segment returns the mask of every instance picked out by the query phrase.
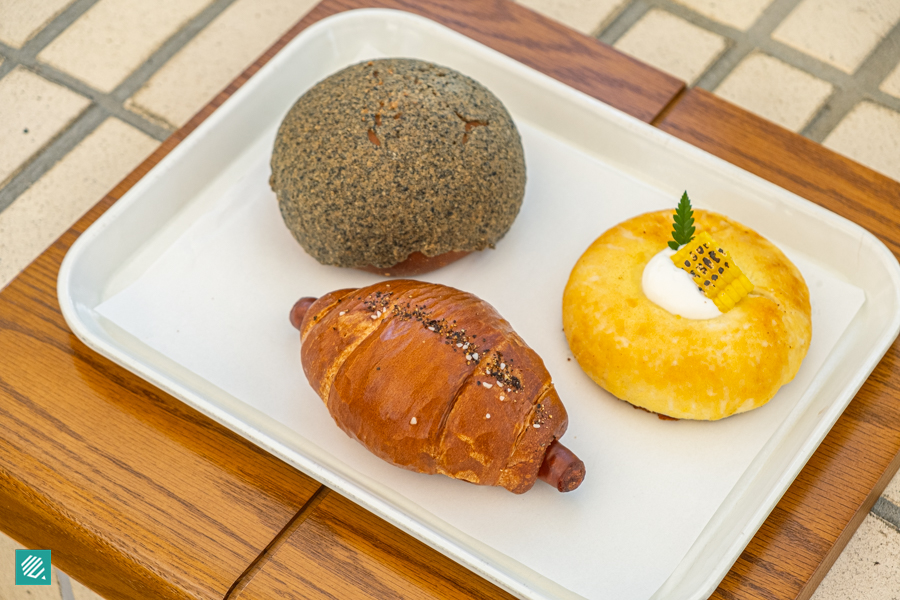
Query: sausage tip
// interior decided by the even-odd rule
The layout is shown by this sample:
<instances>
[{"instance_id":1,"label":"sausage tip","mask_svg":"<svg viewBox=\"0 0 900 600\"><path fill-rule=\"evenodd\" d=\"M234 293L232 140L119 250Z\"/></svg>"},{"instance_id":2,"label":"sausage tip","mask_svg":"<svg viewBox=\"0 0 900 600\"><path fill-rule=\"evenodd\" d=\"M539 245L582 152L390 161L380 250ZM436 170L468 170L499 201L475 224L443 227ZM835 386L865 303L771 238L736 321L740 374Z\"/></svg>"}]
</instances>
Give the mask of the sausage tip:
<instances>
[{"instance_id":1,"label":"sausage tip","mask_svg":"<svg viewBox=\"0 0 900 600\"><path fill-rule=\"evenodd\" d=\"M316 298L310 297L302 297L293 305L289 316L291 325L298 330L301 330L302 323L307 311L316 300Z\"/></svg>"},{"instance_id":2,"label":"sausage tip","mask_svg":"<svg viewBox=\"0 0 900 600\"><path fill-rule=\"evenodd\" d=\"M584 462L557 440L554 440L548 448L538 473L538 478L554 486L561 492L569 492L579 487L583 480L586 472Z\"/></svg>"}]
</instances>

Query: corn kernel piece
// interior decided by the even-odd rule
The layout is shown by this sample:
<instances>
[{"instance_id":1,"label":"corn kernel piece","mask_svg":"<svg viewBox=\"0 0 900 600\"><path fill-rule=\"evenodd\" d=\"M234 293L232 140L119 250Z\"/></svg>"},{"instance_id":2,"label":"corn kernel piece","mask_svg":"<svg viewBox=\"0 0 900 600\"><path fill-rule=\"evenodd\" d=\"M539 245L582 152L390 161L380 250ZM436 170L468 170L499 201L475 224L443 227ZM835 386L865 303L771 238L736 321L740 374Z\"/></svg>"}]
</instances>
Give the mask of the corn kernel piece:
<instances>
[{"instance_id":1,"label":"corn kernel piece","mask_svg":"<svg viewBox=\"0 0 900 600\"><path fill-rule=\"evenodd\" d=\"M674 254L671 258L674 264L689 273L693 278L695 283L715 304L720 311L726 312L732 308L753 290L753 284L733 261L725 250L716 244L708 233L701 232Z\"/></svg>"}]
</instances>

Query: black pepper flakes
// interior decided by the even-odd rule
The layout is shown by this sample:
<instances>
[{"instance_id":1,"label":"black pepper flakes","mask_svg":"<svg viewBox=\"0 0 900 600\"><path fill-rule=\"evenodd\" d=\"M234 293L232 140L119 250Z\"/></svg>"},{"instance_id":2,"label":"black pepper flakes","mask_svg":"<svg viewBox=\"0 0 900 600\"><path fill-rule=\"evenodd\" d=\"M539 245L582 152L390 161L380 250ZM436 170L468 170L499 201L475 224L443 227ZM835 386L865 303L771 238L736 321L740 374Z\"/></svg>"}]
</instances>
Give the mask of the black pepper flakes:
<instances>
[{"instance_id":1,"label":"black pepper flakes","mask_svg":"<svg viewBox=\"0 0 900 600\"><path fill-rule=\"evenodd\" d=\"M507 363L501 352L493 352L485 367L485 373L496 380L504 389L519 392L523 390L521 378L514 374L512 367L512 358Z\"/></svg>"},{"instance_id":2,"label":"black pepper flakes","mask_svg":"<svg viewBox=\"0 0 900 600\"><path fill-rule=\"evenodd\" d=\"M454 352L461 350L466 353L467 364L472 363L478 364L484 357L479 352L474 336L468 337L465 329L458 329L454 327L457 321L447 322L445 318L433 319L425 304L413 307L411 303L401 304L394 303L391 309L393 316L402 320L416 320L426 329L444 338L445 344L450 344Z\"/></svg>"}]
</instances>

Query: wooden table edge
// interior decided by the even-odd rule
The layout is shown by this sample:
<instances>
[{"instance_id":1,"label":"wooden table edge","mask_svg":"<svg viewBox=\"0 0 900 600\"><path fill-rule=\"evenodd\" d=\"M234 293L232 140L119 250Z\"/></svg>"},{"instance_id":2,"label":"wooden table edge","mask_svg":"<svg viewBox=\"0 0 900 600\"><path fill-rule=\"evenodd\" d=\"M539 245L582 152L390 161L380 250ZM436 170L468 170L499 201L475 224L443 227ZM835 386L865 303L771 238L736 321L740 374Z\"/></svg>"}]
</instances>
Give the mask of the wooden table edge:
<instances>
[{"instance_id":1,"label":"wooden table edge","mask_svg":"<svg viewBox=\"0 0 900 600\"><path fill-rule=\"evenodd\" d=\"M129 189L253 75L294 37L311 24L333 13L323 9L323 5L338 5L343 6L353 4L337 0L327 0L315 8L230 84L188 122L169 138L146 160L130 174L108 195L98 204L99 211L95 209L70 229L69 233L80 234L105 210ZM900 455L897 455L885 471L875 488L871 490L864 503L844 528L838 541L829 551L813 578L808 581L802 594L796 598L805 598L812 594L811 582L817 584L816 578L820 580L867 513L890 479L891 469L895 472L900 464ZM662 108L648 119L656 125L665 121L667 115L679 104L683 97L684 90L683 85ZM232 588L239 587L242 581L238 579ZM245 574L252 573L252 565L248 565L248 570ZM277 537L270 546L279 542Z\"/></svg>"},{"instance_id":2,"label":"wooden table edge","mask_svg":"<svg viewBox=\"0 0 900 600\"><path fill-rule=\"evenodd\" d=\"M324 0L288 31L186 123L164 141L155 151L120 182L9 284L0 290L0 297L21 278L37 267L51 250L67 251L73 241L140 180L270 60L293 38L312 24L330 15L355 8L379 6L421 12L421 8L431 6L425 3L384 0L369 2L357 2L341 0ZM656 87L649 89L655 96L649 103L653 108L634 106L636 117L648 121L685 85L668 75L632 59L593 39L573 32L525 8L503 0L491 0L480 5L497 8L571 40L576 39L578 53L590 56L592 49L608 63L623 63L636 70L643 78L642 83L649 82ZM55 504L30 496L28 502L17 502L24 514L31 510L37 520L52 517L53 521L47 522L59 540L73 533L67 526L83 533L86 540L93 539L96 543L82 543L83 553L93 549L108 555L117 551L94 533L89 522L83 522L63 509L54 510ZM311 498L233 583L224 597L233 597L264 563L267 555L283 541L290 531L298 525L318 502L326 489L320 483ZM611 81L581 81L583 91L596 94L597 89L615 92L619 87L638 97L643 88L628 80L612 78ZM53 547L53 543L37 530L4 527L4 531L20 542L32 546ZM79 580L90 582L93 574L79 571L81 562L55 559L55 564L65 566L69 574ZM191 590L172 588L163 596L170 597L192 597ZM48 504L55 512L49 513L32 510L35 505ZM149 567L146 574L156 577L151 566L134 563L134 569ZM131 556L123 555L120 564L132 564ZM452 11L460 6L451 2L443 8ZM507 43L518 38L513 37L500 42ZM473 0L468 3L476 6L479 1ZM60 264L54 263L53 267L58 270ZM425 15L434 18L439 15L431 14Z\"/></svg>"},{"instance_id":3,"label":"wooden table edge","mask_svg":"<svg viewBox=\"0 0 900 600\"><path fill-rule=\"evenodd\" d=\"M790 147L798 162L821 163L825 171L842 173L847 182L845 188L872 197L872 202L889 203L891 198L900 197L900 184L791 131L782 128L701 89L691 89L680 94L654 122L655 126L798 194L803 196L802 183L795 177L765 169L764 149L752 150L753 142L765 139L769 150ZM815 548L819 558L815 568L787 595L767 595L756 589L754 597L790 600L806 600L811 597L900 467L900 439L873 463L864 467L873 484L865 490L846 491L855 510L832 523L836 531L829 532L831 542L826 549ZM821 461L830 439L853 427L850 423L852 413L873 404L871 389L880 369L895 363L900 353L900 341L894 341L874 371L773 510L778 512L789 499L803 496L822 486L827 474L810 474ZM853 208L845 198L840 197L838 186L823 181L821 188L807 191L817 199L806 198L852 220L867 219L870 227L887 218L885 214L850 213ZM749 560L747 551L773 528L771 513L734 565ZM733 589L723 589L735 575L737 569L733 566L711 598L740 598ZM735 120L754 125L742 129L747 135L725 143L723 130L735 126ZM896 255L900 242L876 230L876 234ZM881 401L890 401L890 389L883 386L879 393ZM900 239L900 229L896 228L900 214L898 209L891 220ZM858 447L863 438L858 436L851 441ZM856 182L846 179L851 175L857 177ZM818 485L806 482L813 477ZM797 513L796 506L786 513ZM845 444L844 449L853 448L851 444ZM781 554L786 562L790 558Z\"/></svg>"}]
</instances>

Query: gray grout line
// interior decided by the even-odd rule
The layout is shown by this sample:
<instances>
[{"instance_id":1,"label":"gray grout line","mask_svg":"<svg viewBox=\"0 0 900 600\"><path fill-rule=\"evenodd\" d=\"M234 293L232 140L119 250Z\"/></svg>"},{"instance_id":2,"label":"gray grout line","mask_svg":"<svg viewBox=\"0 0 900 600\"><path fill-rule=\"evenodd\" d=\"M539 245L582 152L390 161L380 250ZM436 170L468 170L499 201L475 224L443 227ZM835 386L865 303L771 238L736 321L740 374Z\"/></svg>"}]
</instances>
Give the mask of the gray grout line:
<instances>
[{"instance_id":1,"label":"gray grout line","mask_svg":"<svg viewBox=\"0 0 900 600\"><path fill-rule=\"evenodd\" d=\"M159 141L164 141L174 130L126 108L123 103L143 85L182 48L236 0L217 0L213 2L169 38L142 64L111 92L106 94L51 66L38 61L35 56L62 31L98 0L78 0L49 24L45 29L54 28L48 33L41 32L20 50L0 43L0 54L6 59L0 67L0 78L20 64L49 80L92 100L92 105L66 129L27 162L0 190L0 211L4 210L107 118L112 115Z\"/></svg>"},{"instance_id":2,"label":"gray grout line","mask_svg":"<svg viewBox=\"0 0 900 600\"><path fill-rule=\"evenodd\" d=\"M705 72L698 78L694 86L705 90L712 91L736 68L738 64L752 52L755 48L753 44L745 39L732 40L733 45L725 50L721 56L709 66Z\"/></svg>"},{"instance_id":3,"label":"gray grout line","mask_svg":"<svg viewBox=\"0 0 900 600\"><path fill-rule=\"evenodd\" d=\"M803 135L816 142L822 142L859 102L869 99L900 112L900 100L882 92L878 88L884 79L900 61L900 23L898 23L885 37L860 66L853 76L848 76L846 85L840 86L802 131Z\"/></svg>"},{"instance_id":4,"label":"gray grout line","mask_svg":"<svg viewBox=\"0 0 900 600\"><path fill-rule=\"evenodd\" d=\"M24 44L22 48L15 48L0 42L0 55L6 59L0 67L0 80L19 64L27 64L35 62L35 56L76 20L100 0L76 0L53 19L42 29Z\"/></svg>"},{"instance_id":5,"label":"gray grout line","mask_svg":"<svg viewBox=\"0 0 900 600\"><path fill-rule=\"evenodd\" d=\"M76 0L53 19L42 29L23 45L20 51L23 57L33 58L67 28L100 0Z\"/></svg>"},{"instance_id":6,"label":"gray grout line","mask_svg":"<svg viewBox=\"0 0 900 600\"><path fill-rule=\"evenodd\" d=\"M0 57L5 58L0 66L0 79L6 76L18 63L15 61L8 59L4 53L0 49Z\"/></svg>"},{"instance_id":7,"label":"gray grout line","mask_svg":"<svg viewBox=\"0 0 900 600\"><path fill-rule=\"evenodd\" d=\"M753 25L745 32L729 27L717 24L702 16L683 9L678 9L686 14L681 15L695 24L709 28L715 32L730 38L734 41L734 46L728 50L714 63L707 70L698 80L696 86L712 92L745 57L769 40L772 32L796 6L801 0L775 0L763 12Z\"/></svg>"},{"instance_id":8,"label":"gray grout line","mask_svg":"<svg viewBox=\"0 0 900 600\"><path fill-rule=\"evenodd\" d=\"M651 0L656 8L660 8L706 30L717 34L735 41L741 37L747 35L744 31L719 22L693 10L686 6L671 0ZM758 21L751 28L757 25Z\"/></svg>"},{"instance_id":9,"label":"gray grout line","mask_svg":"<svg viewBox=\"0 0 900 600\"><path fill-rule=\"evenodd\" d=\"M39 63L31 67L34 72L48 80L63 86L90 99L110 114L130 124L159 141L163 141L172 133L171 129L162 126L144 117L125 108L120 100L113 98L112 94L106 94L98 91L70 75L51 66Z\"/></svg>"},{"instance_id":10,"label":"gray grout line","mask_svg":"<svg viewBox=\"0 0 900 600\"><path fill-rule=\"evenodd\" d=\"M900 531L900 508L882 496L876 502L871 511L871 513L885 521L899 531Z\"/></svg>"},{"instance_id":11,"label":"gray grout line","mask_svg":"<svg viewBox=\"0 0 900 600\"><path fill-rule=\"evenodd\" d=\"M32 61L25 62L12 59L10 63L10 70L15 66L21 65L47 80L67 88L89 99L95 104L101 106L110 114L130 124L158 141L164 141L173 131L137 113L132 112L123 107L122 102L112 99L109 95L98 91L77 79L49 65ZM0 43L0 55L11 56L17 56L16 51ZM0 79L7 72L0 71ZM8 63L4 62L0 69Z\"/></svg>"},{"instance_id":12,"label":"gray grout line","mask_svg":"<svg viewBox=\"0 0 900 600\"><path fill-rule=\"evenodd\" d=\"M58 569L54 568L60 588L61 596L61 600L75 600L74 595L74 591L71 583L71 579L64 573Z\"/></svg>"},{"instance_id":13,"label":"gray grout line","mask_svg":"<svg viewBox=\"0 0 900 600\"><path fill-rule=\"evenodd\" d=\"M607 44L612 45L628 31L636 22L642 18L651 7L646 0L635 0L627 5L607 26L600 31L596 38Z\"/></svg>"},{"instance_id":14,"label":"gray grout line","mask_svg":"<svg viewBox=\"0 0 900 600\"><path fill-rule=\"evenodd\" d=\"M878 86L900 61L900 23L896 24L854 74L850 74L787 45L772 39L771 34L797 6L801 0L774 0L746 32L715 21L673 0L636 0L626 6L619 16L595 37L612 45L652 8L662 9L695 25L725 38L729 45L698 79L694 86L713 92L742 60L755 51L771 56L834 86L834 91L800 133L813 141L821 142L860 101L869 100L900 113L900 100L879 90Z\"/></svg>"},{"instance_id":15,"label":"gray grout line","mask_svg":"<svg viewBox=\"0 0 900 600\"><path fill-rule=\"evenodd\" d=\"M900 60L900 21L898 21L871 53L867 56L854 75L856 79L871 89L876 89L891 72Z\"/></svg>"},{"instance_id":16,"label":"gray grout line","mask_svg":"<svg viewBox=\"0 0 900 600\"><path fill-rule=\"evenodd\" d=\"M96 129L107 117L107 112L95 104L90 106L66 129L53 140L31 161L26 164L0 191L0 213L4 210L20 195L50 169L88 135Z\"/></svg>"},{"instance_id":17,"label":"gray grout line","mask_svg":"<svg viewBox=\"0 0 900 600\"><path fill-rule=\"evenodd\" d=\"M216 0L163 43L146 61L133 72L109 94L115 100L124 101L140 89L158 70L212 21L237 0Z\"/></svg>"},{"instance_id":18,"label":"gray grout line","mask_svg":"<svg viewBox=\"0 0 900 600\"><path fill-rule=\"evenodd\" d=\"M897 112L900 112L900 98L888 94L880 90L875 89L870 95L869 98L877 103L885 106Z\"/></svg>"},{"instance_id":19,"label":"gray grout line","mask_svg":"<svg viewBox=\"0 0 900 600\"><path fill-rule=\"evenodd\" d=\"M847 73L798 50L770 38L760 39L758 44L760 51L776 58L787 64L834 85L842 87L852 87L858 85L853 75Z\"/></svg>"},{"instance_id":20,"label":"gray grout line","mask_svg":"<svg viewBox=\"0 0 900 600\"><path fill-rule=\"evenodd\" d=\"M631 2L625 2L618 6L604 17L603 20L596 24L592 31L588 35L597 39L599 39L601 34L608 29L610 25L618 19L626 9L630 6Z\"/></svg>"},{"instance_id":21,"label":"gray grout line","mask_svg":"<svg viewBox=\"0 0 900 600\"><path fill-rule=\"evenodd\" d=\"M864 96L859 90L852 88L842 89L836 88L823 104L799 133L815 142L821 143L827 136Z\"/></svg>"}]
</instances>

